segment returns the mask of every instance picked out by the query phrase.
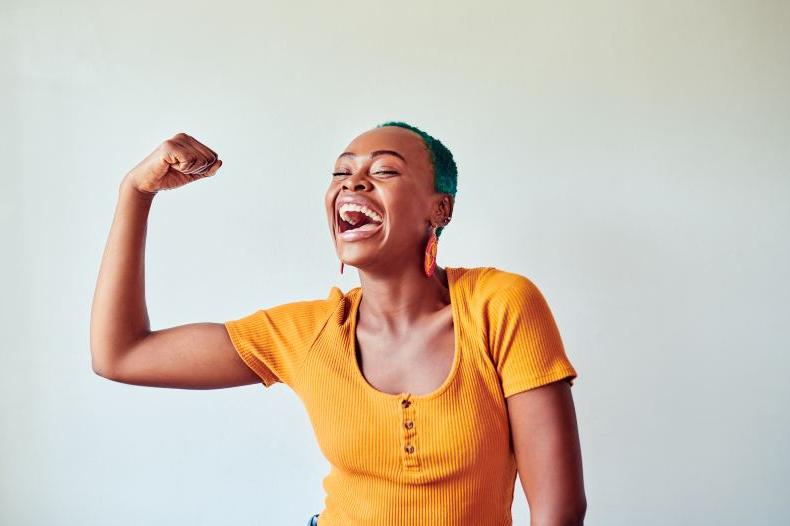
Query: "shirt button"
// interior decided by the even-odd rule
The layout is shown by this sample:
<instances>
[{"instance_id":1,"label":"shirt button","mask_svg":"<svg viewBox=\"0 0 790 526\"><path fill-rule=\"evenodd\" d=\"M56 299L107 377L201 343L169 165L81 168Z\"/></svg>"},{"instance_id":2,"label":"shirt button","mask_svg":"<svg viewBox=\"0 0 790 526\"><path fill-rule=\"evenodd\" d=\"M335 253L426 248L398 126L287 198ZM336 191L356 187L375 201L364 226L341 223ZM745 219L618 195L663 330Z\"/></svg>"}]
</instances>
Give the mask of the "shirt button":
<instances>
[{"instance_id":1,"label":"shirt button","mask_svg":"<svg viewBox=\"0 0 790 526\"><path fill-rule=\"evenodd\" d=\"M414 449L413 445L409 444L404 448L407 453L413 453Z\"/></svg>"},{"instance_id":2,"label":"shirt button","mask_svg":"<svg viewBox=\"0 0 790 526\"><path fill-rule=\"evenodd\" d=\"M408 400L402 400L402 405L404 408L408 408L411 404L412 403Z\"/></svg>"},{"instance_id":3,"label":"shirt button","mask_svg":"<svg viewBox=\"0 0 790 526\"><path fill-rule=\"evenodd\" d=\"M412 429L414 424L412 420L406 420L404 423L405 428L408 429Z\"/></svg>"}]
</instances>

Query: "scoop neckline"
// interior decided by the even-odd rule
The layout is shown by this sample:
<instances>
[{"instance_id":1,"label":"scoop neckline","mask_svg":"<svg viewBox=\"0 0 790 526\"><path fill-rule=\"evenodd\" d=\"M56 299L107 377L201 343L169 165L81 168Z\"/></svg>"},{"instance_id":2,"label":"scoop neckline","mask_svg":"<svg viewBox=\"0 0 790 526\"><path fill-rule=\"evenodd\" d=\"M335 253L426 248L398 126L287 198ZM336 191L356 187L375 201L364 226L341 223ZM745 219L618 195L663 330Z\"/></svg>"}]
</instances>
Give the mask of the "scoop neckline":
<instances>
[{"instance_id":1,"label":"scoop neckline","mask_svg":"<svg viewBox=\"0 0 790 526\"><path fill-rule=\"evenodd\" d=\"M357 286L357 291L353 298L350 313L350 332L351 338L350 355L354 376L362 385L365 390L381 398L390 400L407 399L414 401L430 400L436 398L446 391L453 381L459 368L461 355L460 318L458 314L458 303L456 287L456 267L443 267L447 274L454 338L454 356L450 371L442 383L432 392L420 395L409 392L389 393L380 390L371 385L363 375L356 357L357 344L356 337L356 331L358 311L362 296L362 288Z\"/></svg>"}]
</instances>

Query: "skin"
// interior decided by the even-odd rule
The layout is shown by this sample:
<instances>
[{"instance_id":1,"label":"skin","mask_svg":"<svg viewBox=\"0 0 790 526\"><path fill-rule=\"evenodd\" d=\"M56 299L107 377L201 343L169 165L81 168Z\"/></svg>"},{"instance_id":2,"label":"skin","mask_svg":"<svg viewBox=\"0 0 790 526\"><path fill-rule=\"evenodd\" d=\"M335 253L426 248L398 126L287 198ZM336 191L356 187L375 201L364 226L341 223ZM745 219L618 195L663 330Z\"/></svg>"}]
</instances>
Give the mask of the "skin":
<instances>
[{"instance_id":1,"label":"skin","mask_svg":"<svg viewBox=\"0 0 790 526\"><path fill-rule=\"evenodd\" d=\"M383 127L364 132L343 149L356 155L338 157L333 170L333 176L325 195L327 220L339 260L357 268L363 292L357 326L358 358L362 372L372 386L384 392L424 394L435 390L449 374L454 352L454 338L448 284L445 270L437 265L433 276L427 279L423 270L424 249L432 226L445 224L442 218L452 216L453 197L434 191L432 169L428 151L417 133L398 127ZM335 202L339 196L359 195L371 200L383 216L383 227L379 233L363 240L345 241L338 236ZM403 158L390 154L371 156L372 152L384 150L397 151Z\"/></svg>"},{"instance_id":2,"label":"skin","mask_svg":"<svg viewBox=\"0 0 790 526\"><path fill-rule=\"evenodd\" d=\"M326 213L338 256L345 264L357 267L363 292L357 325L358 357L364 375L372 386L384 392L426 394L438 388L450 372L454 349L454 339L446 272L437 265L434 277L426 278L421 267L430 225L442 224L441 218L452 215L452 197L434 191L430 157L419 135L398 126L372 129L358 137L343 150L356 155L338 157L333 172L347 174L334 176L325 196ZM520 481L530 507L531 525L536 526L582 525L586 511L581 455L575 412L570 386L565 380L512 395L506 399ZM365 195L383 214L383 228L379 234L359 241L345 242L337 237L335 201L340 195ZM393 150L401 153L405 161L391 154L371 156L372 151Z\"/></svg>"},{"instance_id":3,"label":"skin","mask_svg":"<svg viewBox=\"0 0 790 526\"><path fill-rule=\"evenodd\" d=\"M148 214L158 192L174 189L216 174L222 164L215 152L187 134L179 133L164 141L127 173L119 184L117 205L102 258L91 309L90 340L92 367L95 373L110 380L135 385L191 389L212 389L254 384L260 380L238 356L222 323L193 323L151 331L145 299L145 245Z\"/></svg>"},{"instance_id":4,"label":"skin","mask_svg":"<svg viewBox=\"0 0 790 526\"><path fill-rule=\"evenodd\" d=\"M533 389L514 394L506 399L519 478L530 508L530 526L570 526L583 525L587 506L583 478L582 459L575 410L570 385L565 381L558 381Z\"/></svg>"},{"instance_id":5,"label":"skin","mask_svg":"<svg viewBox=\"0 0 790 526\"><path fill-rule=\"evenodd\" d=\"M454 338L446 271L438 265L430 278L423 275L424 248L432 226L445 225L444 218L453 216L453 197L435 192L429 154L420 136L408 129L390 126L369 130L355 138L336 161L325 197L327 220L338 258L358 271L363 293L357 318L357 357L362 373L372 387L383 392L425 394L437 389L449 374L454 354ZM127 384L190 389L210 389L255 384L260 380L239 358L222 323L194 323L151 331L144 294L144 251L148 213L157 193L215 175L222 163L214 151L183 132L163 142L124 177L119 187L117 207L101 263L91 313L91 351L93 371L106 378ZM582 525L586 509L579 441L573 400L568 382L559 381L506 398L519 476L530 507L531 526ZM381 231L364 240L346 241L339 237L334 200L344 195L365 195L383 215ZM402 158L392 154L371 155L380 149L398 152Z\"/></svg>"}]
</instances>

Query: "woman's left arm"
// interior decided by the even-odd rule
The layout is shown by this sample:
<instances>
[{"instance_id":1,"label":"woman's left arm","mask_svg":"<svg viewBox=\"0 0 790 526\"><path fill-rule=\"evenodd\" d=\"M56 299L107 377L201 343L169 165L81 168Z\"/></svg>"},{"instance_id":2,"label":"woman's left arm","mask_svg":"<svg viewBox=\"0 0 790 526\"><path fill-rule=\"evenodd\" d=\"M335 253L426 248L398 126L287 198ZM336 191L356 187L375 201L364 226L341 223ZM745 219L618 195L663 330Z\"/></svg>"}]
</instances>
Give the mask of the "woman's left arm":
<instances>
[{"instance_id":1,"label":"woman's left arm","mask_svg":"<svg viewBox=\"0 0 790 526\"><path fill-rule=\"evenodd\" d=\"M517 393L506 398L519 477L530 508L530 526L583 526L587 505L584 488L581 452L574 404L569 383L562 380Z\"/></svg>"}]
</instances>

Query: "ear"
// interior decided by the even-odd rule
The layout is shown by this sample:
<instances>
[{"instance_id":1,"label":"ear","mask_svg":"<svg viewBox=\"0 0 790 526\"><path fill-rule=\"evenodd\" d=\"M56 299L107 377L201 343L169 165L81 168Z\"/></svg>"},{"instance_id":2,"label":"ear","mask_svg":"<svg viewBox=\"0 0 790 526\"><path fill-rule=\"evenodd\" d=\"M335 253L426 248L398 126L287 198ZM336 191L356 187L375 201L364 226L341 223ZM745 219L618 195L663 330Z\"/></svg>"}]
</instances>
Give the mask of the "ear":
<instances>
[{"instance_id":1,"label":"ear","mask_svg":"<svg viewBox=\"0 0 790 526\"><path fill-rule=\"evenodd\" d=\"M443 226L447 226L443 219L452 217L454 201L453 197L449 194L440 194L434 204L431 218L434 225Z\"/></svg>"}]
</instances>

